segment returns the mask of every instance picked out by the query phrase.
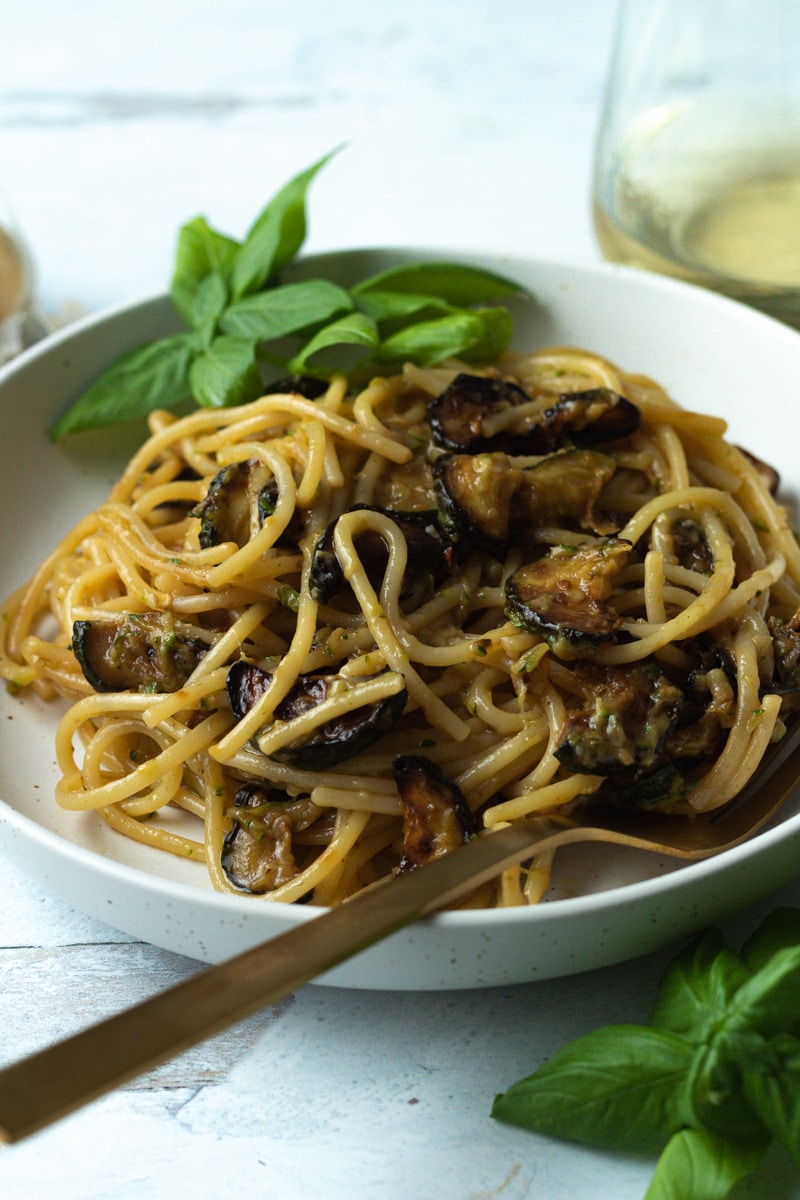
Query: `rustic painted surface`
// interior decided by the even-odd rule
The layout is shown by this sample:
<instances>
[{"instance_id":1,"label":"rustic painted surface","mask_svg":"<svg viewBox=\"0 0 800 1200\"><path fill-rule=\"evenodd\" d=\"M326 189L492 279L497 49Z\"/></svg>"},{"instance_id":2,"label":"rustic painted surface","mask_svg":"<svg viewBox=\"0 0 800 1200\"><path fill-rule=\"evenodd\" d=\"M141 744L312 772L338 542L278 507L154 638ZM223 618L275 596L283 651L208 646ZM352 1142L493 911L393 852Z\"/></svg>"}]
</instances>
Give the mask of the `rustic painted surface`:
<instances>
[{"instance_id":1,"label":"rustic painted surface","mask_svg":"<svg viewBox=\"0 0 800 1200\"><path fill-rule=\"evenodd\" d=\"M134 5L29 0L4 28L0 97L0 182L34 251L42 309L53 317L76 306L90 310L164 288L177 225L199 211L237 236L282 181L343 141L349 145L313 186L309 249L398 243L506 250L573 260L596 259L588 212L591 149L613 18L614 0L408 0L393 6L366 0L226 0L140 0ZM276 1200L427 1200L564 1200L639 1200L649 1177L649 1164L568 1147L493 1124L488 1115L493 1096L568 1039L601 1023L644 1019L667 953L587 976L506 990L428 995L347 992L311 987L31 1140L0 1151L0 1197L11 1200L248 1196ZM0 1062L7 1062L183 978L198 967L84 918L4 864L0 865ZM740 1187L737 1197L799 1197L789 1161L775 1153L757 1185ZM767 906L730 926L751 927ZM800 903L800 888L770 902Z\"/></svg>"}]
</instances>

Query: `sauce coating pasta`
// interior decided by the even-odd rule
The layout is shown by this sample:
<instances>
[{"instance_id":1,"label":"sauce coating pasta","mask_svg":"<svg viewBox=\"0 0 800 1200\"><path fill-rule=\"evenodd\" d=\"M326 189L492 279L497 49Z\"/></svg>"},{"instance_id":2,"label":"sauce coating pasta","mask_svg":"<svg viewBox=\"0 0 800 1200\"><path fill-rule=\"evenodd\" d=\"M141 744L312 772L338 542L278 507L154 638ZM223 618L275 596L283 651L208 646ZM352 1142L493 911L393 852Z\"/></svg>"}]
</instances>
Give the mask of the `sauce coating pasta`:
<instances>
[{"instance_id":1,"label":"sauce coating pasta","mask_svg":"<svg viewBox=\"0 0 800 1200\"><path fill-rule=\"evenodd\" d=\"M355 389L340 375L321 389L292 379L247 406L150 417L151 433L101 507L86 516L6 605L0 672L14 689L69 699L56 736L59 805L71 810L97 810L119 834L205 864L215 888L277 900L333 905L474 835L535 813L578 808L587 797L678 812L707 812L736 796L782 729L800 660L800 548L761 464L726 440L724 420L680 409L656 384L584 350L554 348L506 357L486 371L454 363L435 369L415 368ZM552 862L544 856L507 872L468 901L481 906L537 903L547 891Z\"/></svg>"}]
</instances>

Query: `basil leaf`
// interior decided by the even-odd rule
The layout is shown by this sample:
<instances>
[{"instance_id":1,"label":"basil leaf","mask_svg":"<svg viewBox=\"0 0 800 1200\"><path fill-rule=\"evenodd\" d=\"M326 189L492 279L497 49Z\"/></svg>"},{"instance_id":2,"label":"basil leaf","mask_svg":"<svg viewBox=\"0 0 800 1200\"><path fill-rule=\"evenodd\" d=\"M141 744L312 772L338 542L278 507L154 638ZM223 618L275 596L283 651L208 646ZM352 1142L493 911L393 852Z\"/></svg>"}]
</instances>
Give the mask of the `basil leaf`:
<instances>
[{"instance_id":1,"label":"basil leaf","mask_svg":"<svg viewBox=\"0 0 800 1200\"><path fill-rule=\"evenodd\" d=\"M329 161L333 154L329 154L293 178L278 192L254 222L237 254L232 273L232 292L235 300L262 288L276 277L286 264L292 260L304 242L306 234L306 220L305 201L308 187L320 169Z\"/></svg>"},{"instance_id":2,"label":"basil leaf","mask_svg":"<svg viewBox=\"0 0 800 1200\"><path fill-rule=\"evenodd\" d=\"M430 317L446 314L452 310L452 305L437 297L420 294L376 290L364 292L355 287L353 294L360 310L380 324L389 323L403 325L409 321L424 315Z\"/></svg>"},{"instance_id":3,"label":"basil leaf","mask_svg":"<svg viewBox=\"0 0 800 1200\"><path fill-rule=\"evenodd\" d=\"M194 397L198 404L207 407L235 406L246 403L263 394L264 388L255 358L256 343L251 339L222 335L214 340L206 351L193 362L189 377Z\"/></svg>"},{"instance_id":4,"label":"basil leaf","mask_svg":"<svg viewBox=\"0 0 800 1200\"><path fill-rule=\"evenodd\" d=\"M466 310L461 310L435 320L418 322L392 335L381 343L375 360L384 365L401 365L409 360L422 367L435 365L449 358L466 358L474 348L482 345L486 332L484 323L479 314Z\"/></svg>"},{"instance_id":5,"label":"basil leaf","mask_svg":"<svg viewBox=\"0 0 800 1200\"><path fill-rule=\"evenodd\" d=\"M311 357L322 350L347 345L358 345L373 349L379 344L379 337L375 323L362 313L352 313L320 329L308 342L297 355L293 357L288 365L292 372L301 372Z\"/></svg>"},{"instance_id":6,"label":"basil leaf","mask_svg":"<svg viewBox=\"0 0 800 1200\"><path fill-rule=\"evenodd\" d=\"M513 319L508 310L499 307L475 309L482 322L482 336L476 343L462 351L461 356L466 363L479 364L493 362L509 347L513 333Z\"/></svg>"},{"instance_id":7,"label":"basil leaf","mask_svg":"<svg viewBox=\"0 0 800 1200\"><path fill-rule=\"evenodd\" d=\"M174 268L170 288L171 297L178 311L188 325L196 326L195 296L201 282L208 274L217 273L225 282L229 281L239 246L238 242L214 230L201 215L186 224L179 230Z\"/></svg>"},{"instance_id":8,"label":"basil leaf","mask_svg":"<svg viewBox=\"0 0 800 1200\"><path fill-rule=\"evenodd\" d=\"M750 1029L768 1037L794 1028L800 1019L798 1011L798 995L800 991L800 945L794 945L776 951L758 971L744 984L740 987L732 1001L726 1019L726 1029Z\"/></svg>"},{"instance_id":9,"label":"basil leaf","mask_svg":"<svg viewBox=\"0 0 800 1200\"><path fill-rule=\"evenodd\" d=\"M195 352L191 334L182 333L140 346L119 358L97 378L68 411L51 428L50 435L54 441L68 434L142 417L159 408L172 408L190 397L189 369Z\"/></svg>"},{"instance_id":10,"label":"basil leaf","mask_svg":"<svg viewBox=\"0 0 800 1200\"><path fill-rule=\"evenodd\" d=\"M220 326L225 333L265 340L271 340L301 331L353 310L353 302L346 290L326 280L310 280L286 285L247 297L229 306L220 321Z\"/></svg>"},{"instance_id":11,"label":"basil leaf","mask_svg":"<svg viewBox=\"0 0 800 1200\"><path fill-rule=\"evenodd\" d=\"M766 966L770 958L778 951L796 945L800 945L800 910L793 908L783 907L772 910L744 944L739 954L751 971L757 971Z\"/></svg>"},{"instance_id":12,"label":"basil leaf","mask_svg":"<svg viewBox=\"0 0 800 1200\"><path fill-rule=\"evenodd\" d=\"M751 1142L730 1142L704 1130L686 1129L673 1135L660 1157L652 1181L643 1200L724 1200L738 1181L755 1171L764 1156L767 1146L766 1140L756 1139Z\"/></svg>"},{"instance_id":13,"label":"basil leaf","mask_svg":"<svg viewBox=\"0 0 800 1200\"><path fill-rule=\"evenodd\" d=\"M800 1042L788 1035L773 1039L769 1047L772 1054L771 1069L767 1069L765 1064L759 1064L758 1068L742 1071L742 1087L745 1100L772 1136L786 1148L800 1166Z\"/></svg>"},{"instance_id":14,"label":"basil leaf","mask_svg":"<svg viewBox=\"0 0 800 1200\"><path fill-rule=\"evenodd\" d=\"M364 370L397 369L410 359L425 367L456 356L474 364L495 359L510 344L512 319L505 307L478 307L524 291L516 282L484 268L449 262L418 263L391 268L357 284L351 293L327 280L309 280L280 286L278 275L300 250L306 235L306 194L313 178L336 150L290 180L264 208L241 243L215 230L202 215L194 218L180 228L170 289L173 303L193 332L177 338L167 338L127 355L114 364L52 429L55 437L139 416L157 407L172 407L195 390L199 405L241 404L262 392L258 361L302 372L311 358L328 349L363 347L366 355L336 355L336 362ZM292 358L282 346L268 346L288 336L304 343ZM317 371L331 372L333 366L317 363Z\"/></svg>"},{"instance_id":15,"label":"basil leaf","mask_svg":"<svg viewBox=\"0 0 800 1200\"><path fill-rule=\"evenodd\" d=\"M699 1049L690 1080L688 1101L691 1107L692 1120L688 1123L699 1125L722 1137L737 1140L749 1137L759 1125L743 1094L742 1081L744 1069L769 1070L774 1058L764 1038L752 1030L729 1031L725 1023L707 1046Z\"/></svg>"},{"instance_id":16,"label":"basil leaf","mask_svg":"<svg viewBox=\"0 0 800 1200\"><path fill-rule=\"evenodd\" d=\"M496 273L477 267L448 262L432 262L400 266L383 271L352 287L353 294L359 298L370 292L405 292L434 297L456 307L483 304L522 292L520 284Z\"/></svg>"},{"instance_id":17,"label":"basil leaf","mask_svg":"<svg viewBox=\"0 0 800 1200\"><path fill-rule=\"evenodd\" d=\"M608 1148L638 1152L657 1149L685 1123L685 1086L693 1055L686 1042L672 1034L632 1025L608 1026L573 1041L535 1071L495 1099L492 1117L548 1135Z\"/></svg>"},{"instance_id":18,"label":"basil leaf","mask_svg":"<svg viewBox=\"0 0 800 1200\"><path fill-rule=\"evenodd\" d=\"M225 281L219 272L214 271L201 280L195 293L194 302L194 323L204 342L208 344L213 337L218 323L227 305L228 291Z\"/></svg>"},{"instance_id":19,"label":"basil leaf","mask_svg":"<svg viewBox=\"0 0 800 1200\"><path fill-rule=\"evenodd\" d=\"M718 930L710 930L692 941L670 964L662 977L655 1005L649 1020L652 1027L670 1030L698 1044L704 1041L712 1030L724 1017L730 1003L740 986L751 978L752 974L733 951L723 944L722 935Z\"/></svg>"}]
</instances>

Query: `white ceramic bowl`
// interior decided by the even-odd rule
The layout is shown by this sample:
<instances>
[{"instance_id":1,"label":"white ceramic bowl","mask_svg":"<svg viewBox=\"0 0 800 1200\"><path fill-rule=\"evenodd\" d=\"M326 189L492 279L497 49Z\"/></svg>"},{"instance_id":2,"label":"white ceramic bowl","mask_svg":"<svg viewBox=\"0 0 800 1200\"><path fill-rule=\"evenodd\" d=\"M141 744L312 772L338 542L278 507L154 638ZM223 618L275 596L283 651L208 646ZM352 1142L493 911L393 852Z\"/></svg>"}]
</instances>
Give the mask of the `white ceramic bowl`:
<instances>
[{"instance_id":1,"label":"white ceramic bowl","mask_svg":"<svg viewBox=\"0 0 800 1200\"><path fill-rule=\"evenodd\" d=\"M442 914L399 933L330 972L320 982L340 986L389 989L439 989L506 985L592 969L657 949L764 897L797 873L800 818L790 806L781 822L744 845L709 861L685 866L650 855L591 846L558 854L555 897L533 909ZM478 262L512 276L531 289L536 301L518 305L515 343L521 348L558 344L579 344L662 382L683 406L722 415L730 422L730 436L779 468L787 485L799 480L796 406L800 364L800 335L728 300L655 276L606 265L578 267L507 257L392 250L348 252L304 260L295 267L297 276L324 273L345 283L399 261L436 257ZM2 692L0 709L0 850L25 873L81 910L135 937L204 961L219 961L311 917L318 910L214 893L203 868L145 848L109 832L101 818L60 812L53 799L55 714L46 705ZM177 328L169 300L162 296L117 308L82 321L34 348L0 373L0 412L8 451L0 481L0 510L4 515L0 595L5 596L27 578L41 557L80 516L103 498L135 444L129 431L81 436L57 447L48 442L47 427L99 370L126 349Z\"/></svg>"}]
</instances>

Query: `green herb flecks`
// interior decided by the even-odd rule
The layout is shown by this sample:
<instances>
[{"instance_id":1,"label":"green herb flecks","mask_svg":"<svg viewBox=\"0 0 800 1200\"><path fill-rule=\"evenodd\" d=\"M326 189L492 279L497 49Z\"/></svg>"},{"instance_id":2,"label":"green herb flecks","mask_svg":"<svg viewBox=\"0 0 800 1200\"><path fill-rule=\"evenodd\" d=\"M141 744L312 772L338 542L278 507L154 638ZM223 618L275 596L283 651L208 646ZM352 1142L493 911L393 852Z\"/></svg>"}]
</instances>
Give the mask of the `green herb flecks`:
<instances>
[{"instance_id":1,"label":"green herb flecks","mask_svg":"<svg viewBox=\"0 0 800 1200\"><path fill-rule=\"evenodd\" d=\"M51 429L52 439L145 416L156 408L171 409L192 402L209 408L244 404L263 394L267 370L328 378L340 363L343 349L348 353L347 368L367 377L399 369L408 360L426 367L454 357L475 365L492 361L511 343L513 317L498 301L522 291L518 284L497 274L466 264L430 262L397 267L362 280L347 290L326 278L282 282L282 272L298 255L307 233L306 198L311 181L333 155L328 155L289 181L265 207L241 242L214 229L202 215L191 220L179 230L170 293L175 309L187 327L184 331L141 346L122 356L98 377Z\"/></svg>"},{"instance_id":2,"label":"green herb flecks","mask_svg":"<svg viewBox=\"0 0 800 1200\"><path fill-rule=\"evenodd\" d=\"M713 929L692 942L666 969L648 1025L610 1025L575 1040L495 1100L491 1114L499 1120L544 1134L617 1151L661 1154L644 1200L723 1200L739 1180L756 1171L772 1139L780 1143L800 1167L800 910L776 909L736 954Z\"/></svg>"}]
</instances>

